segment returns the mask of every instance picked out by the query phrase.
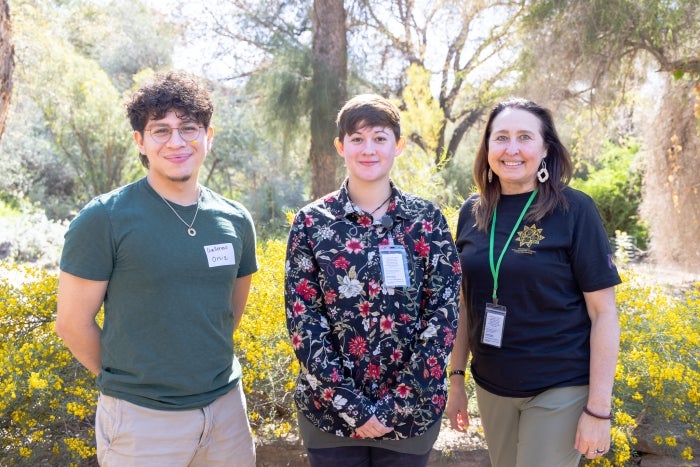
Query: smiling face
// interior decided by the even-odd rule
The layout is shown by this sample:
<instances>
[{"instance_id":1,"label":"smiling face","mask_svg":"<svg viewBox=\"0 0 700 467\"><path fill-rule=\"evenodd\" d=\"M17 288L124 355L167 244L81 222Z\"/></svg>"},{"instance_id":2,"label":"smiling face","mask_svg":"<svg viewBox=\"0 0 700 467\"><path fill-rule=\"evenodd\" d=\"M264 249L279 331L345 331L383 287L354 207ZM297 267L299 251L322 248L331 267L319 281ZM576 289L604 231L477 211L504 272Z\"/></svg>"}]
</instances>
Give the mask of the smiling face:
<instances>
[{"instance_id":1,"label":"smiling face","mask_svg":"<svg viewBox=\"0 0 700 467\"><path fill-rule=\"evenodd\" d=\"M159 128L177 128L188 123L193 123L201 125L189 117L178 113L174 110L169 110L162 119L149 119L143 133L135 131L134 137L139 150L148 160L148 180L155 189L169 185L189 182L196 183L199 170L203 163L211 144L213 133L212 128L201 128L196 138L191 141L185 141L177 130L173 130L168 140L164 142L158 142L153 139L150 132Z\"/></svg>"},{"instance_id":2,"label":"smiling face","mask_svg":"<svg viewBox=\"0 0 700 467\"><path fill-rule=\"evenodd\" d=\"M498 176L503 194L513 194L529 192L535 189L537 185L536 175L542 159L546 156L546 149L541 131L541 123L538 117L525 110L511 107L503 110L492 120L490 136L488 142L488 163L494 173Z\"/></svg>"},{"instance_id":3,"label":"smiling face","mask_svg":"<svg viewBox=\"0 0 700 467\"><path fill-rule=\"evenodd\" d=\"M404 147L404 138L397 140L393 131L390 127L377 126L371 127L361 125L352 133L344 134L342 141L336 137L335 146L339 155L344 158L350 181L355 184L382 182L388 184L390 173L394 160L402 151Z\"/></svg>"}]
</instances>

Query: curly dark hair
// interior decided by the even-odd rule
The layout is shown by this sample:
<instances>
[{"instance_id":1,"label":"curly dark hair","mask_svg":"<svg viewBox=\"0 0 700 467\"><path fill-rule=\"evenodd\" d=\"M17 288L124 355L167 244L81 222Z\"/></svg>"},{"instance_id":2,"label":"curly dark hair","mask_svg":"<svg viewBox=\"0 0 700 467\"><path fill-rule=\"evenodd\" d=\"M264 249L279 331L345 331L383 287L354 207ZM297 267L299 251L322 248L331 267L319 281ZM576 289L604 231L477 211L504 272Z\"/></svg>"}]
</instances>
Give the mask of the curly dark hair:
<instances>
[{"instance_id":1,"label":"curly dark hair","mask_svg":"<svg viewBox=\"0 0 700 467\"><path fill-rule=\"evenodd\" d=\"M126 104L127 115L133 130L143 134L149 119L162 119L167 112L173 110L181 117L185 116L193 119L208 129L213 111L213 105L208 91L197 79L194 75L178 71L170 71L156 74L152 80L137 90ZM144 155L140 155L141 163L148 168L148 161Z\"/></svg>"}]
</instances>

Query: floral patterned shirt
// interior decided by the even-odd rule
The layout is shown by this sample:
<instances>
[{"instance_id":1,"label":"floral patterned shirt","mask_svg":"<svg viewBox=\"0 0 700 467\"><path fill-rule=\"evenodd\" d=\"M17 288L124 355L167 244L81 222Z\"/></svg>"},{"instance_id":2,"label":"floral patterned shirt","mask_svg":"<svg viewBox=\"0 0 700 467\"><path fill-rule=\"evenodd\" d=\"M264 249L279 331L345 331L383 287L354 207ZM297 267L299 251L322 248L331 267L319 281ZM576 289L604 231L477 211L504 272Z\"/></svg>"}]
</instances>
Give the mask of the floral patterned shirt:
<instances>
[{"instance_id":1,"label":"floral patterned shirt","mask_svg":"<svg viewBox=\"0 0 700 467\"><path fill-rule=\"evenodd\" d=\"M445 371L456 333L461 269L453 239L444 216L432 203L399 190L392 184L392 196L387 213L394 223L390 228L373 222L370 215L354 205L347 194L347 180L339 190L301 209L296 215L289 235L285 268L285 297L287 326L301 369L295 392L295 400L300 413L319 429L340 436L354 436L354 429L361 426L374 415L385 425L395 429L381 438L398 440L421 435L443 415L447 386ZM378 246L392 243L405 247L409 281L408 287L388 287L383 283Z\"/></svg>"}]
</instances>

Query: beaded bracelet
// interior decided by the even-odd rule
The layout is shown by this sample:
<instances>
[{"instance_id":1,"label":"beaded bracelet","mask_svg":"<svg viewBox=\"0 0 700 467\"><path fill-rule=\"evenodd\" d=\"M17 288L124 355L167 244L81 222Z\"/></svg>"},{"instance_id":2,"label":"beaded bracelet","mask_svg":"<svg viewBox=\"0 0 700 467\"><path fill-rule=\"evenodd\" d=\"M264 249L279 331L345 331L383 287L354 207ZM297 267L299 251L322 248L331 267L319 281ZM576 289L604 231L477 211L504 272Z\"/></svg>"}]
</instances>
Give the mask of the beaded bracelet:
<instances>
[{"instance_id":1,"label":"beaded bracelet","mask_svg":"<svg viewBox=\"0 0 700 467\"><path fill-rule=\"evenodd\" d=\"M465 375L465 371L461 370L451 370L449 373L449 377L453 376L454 375L460 375L464 376Z\"/></svg>"},{"instance_id":2,"label":"beaded bracelet","mask_svg":"<svg viewBox=\"0 0 700 467\"><path fill-rule=\"evenodd\" d=\"M587 406L584 406L583 412L588 415L595 418L603 420L610 420L612 417L612 412L605 416L602 416L598 414L596 414L590 411Z\"/></svg>"}]
</instances>

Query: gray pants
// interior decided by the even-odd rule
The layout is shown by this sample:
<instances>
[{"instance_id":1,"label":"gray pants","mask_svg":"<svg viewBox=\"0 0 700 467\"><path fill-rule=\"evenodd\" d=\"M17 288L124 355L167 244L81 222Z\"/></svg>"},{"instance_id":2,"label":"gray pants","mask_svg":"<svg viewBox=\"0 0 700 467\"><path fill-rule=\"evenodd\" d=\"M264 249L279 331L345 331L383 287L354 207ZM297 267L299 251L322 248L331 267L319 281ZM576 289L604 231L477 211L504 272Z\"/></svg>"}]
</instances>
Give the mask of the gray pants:
<instances>
[{"instance_id":1,"label":"gray pants","mask_svg":"<svg viewBox=\"0 0 700 467\"><path fill-rule=\"evenodd\" d=\"M578 422L588 397L588 386L579 386L550 389L534 397L522 398L513 398L497 396L476 385L477 401L491 461L493 467L578 467L581 455L574 447Z\"/></svg>"}]
</instances>

